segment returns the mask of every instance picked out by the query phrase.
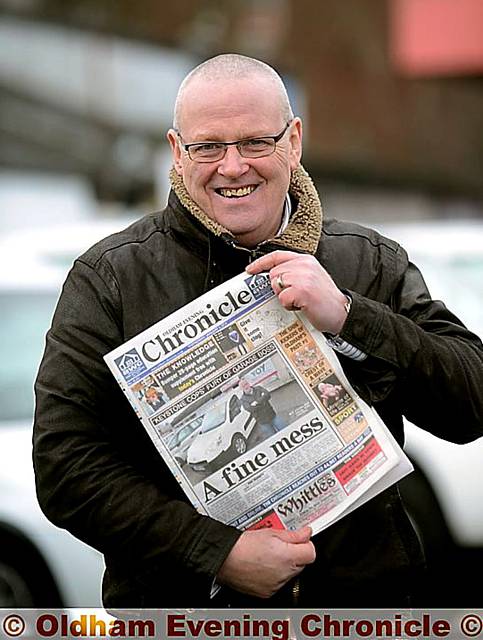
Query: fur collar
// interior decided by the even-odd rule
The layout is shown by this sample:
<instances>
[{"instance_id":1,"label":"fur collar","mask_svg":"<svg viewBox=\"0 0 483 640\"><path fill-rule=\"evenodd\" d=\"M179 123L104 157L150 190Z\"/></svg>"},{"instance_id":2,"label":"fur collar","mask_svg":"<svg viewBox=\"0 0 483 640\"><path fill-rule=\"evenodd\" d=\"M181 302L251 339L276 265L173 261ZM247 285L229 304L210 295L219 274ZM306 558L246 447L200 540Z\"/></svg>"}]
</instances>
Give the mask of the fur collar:
<instances>
[{"instance_id":1,"label":"fur collar","mask_svg":"<svg viewBox=\"0 0 483 640\"><path fill-rule=\"evenodd\" d=\"M319 197L311 179L303 167L299 165L292 173L289 189L289 193L294 196L296 207L291 216L288 226L280 236L270 239L270 243L278 245L283 248L314 254L319 243L322 225L322 209ZM212 233L217 236L233 236L228 230L207 216L203 210L193 201L188 192L181 177L180 177L173 167L170 172L170 179L172 187L183 206Z\"/></svg>"}]
</instances>

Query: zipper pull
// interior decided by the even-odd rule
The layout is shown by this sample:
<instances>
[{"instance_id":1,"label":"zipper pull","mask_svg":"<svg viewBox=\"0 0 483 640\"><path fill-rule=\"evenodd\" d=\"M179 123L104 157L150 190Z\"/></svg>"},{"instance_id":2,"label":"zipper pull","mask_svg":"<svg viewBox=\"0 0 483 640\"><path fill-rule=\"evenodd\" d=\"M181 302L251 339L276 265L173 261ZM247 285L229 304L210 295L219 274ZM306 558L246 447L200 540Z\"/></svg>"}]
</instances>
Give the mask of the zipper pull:
<instances>
[{"instance_id":1,"label":"zipper pull","mask_svg":"<svg viewBox=\"0 0 483 640\"><path fill-rule=\"evenodd\" d=\"M292 587L292 600L294 607L297 607L299 603L300 595L300 578L296 577L293 582Z\"/></svg>"}]
</instances>

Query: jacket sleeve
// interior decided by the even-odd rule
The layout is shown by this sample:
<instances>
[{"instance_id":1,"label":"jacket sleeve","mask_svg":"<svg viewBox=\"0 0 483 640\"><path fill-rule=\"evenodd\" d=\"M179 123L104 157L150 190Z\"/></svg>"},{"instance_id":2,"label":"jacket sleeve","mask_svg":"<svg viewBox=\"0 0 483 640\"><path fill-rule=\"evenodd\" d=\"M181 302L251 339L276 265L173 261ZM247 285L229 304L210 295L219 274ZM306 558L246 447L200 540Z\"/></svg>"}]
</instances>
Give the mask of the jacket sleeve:
<instances>
[{"instance_id":1,"label":"jacket sleeve","mask_svg":"<svg viewBox=\"0 0 483 640\"><path fill-rule=\"evenodd\" d=\"M364 397L373 404L390 402L411 422L443 439L457 443L467 443L483 435L483 346L479 338L473 334L439 301L432 300L421 274L415 266L408 262L406 252L400 246L396 256L389 268L393 270L391 278L394 284L385 303L370 299L355 291L350 292L353 298L352 308L340 336L369 355L365 361L345 363L349 376Z\"/></svg>"},{"instance_id":2,"label":"jacket sleeve","mask_svg":"<svg viewBox=\"0 0 483 640\"><path fill-rule=\"evenodd\" d=\"M209 592L213 578L240 534L237 530L198 513L185 499L174 478L165 466L101 357L124 341L120 297L115 279L107 266L102 271L77 260L66 281L47 337L46 348L36 382L36 411L34 429L34 462L38 497L42 510L50 520L101 552L119 561L133 572L153 571L162 566L163 572L176 571L201 582ZM152 462L146 452L158 457ZM155 472L160 466L164 468L163 473Z\"/></svg>"}]
</instances>

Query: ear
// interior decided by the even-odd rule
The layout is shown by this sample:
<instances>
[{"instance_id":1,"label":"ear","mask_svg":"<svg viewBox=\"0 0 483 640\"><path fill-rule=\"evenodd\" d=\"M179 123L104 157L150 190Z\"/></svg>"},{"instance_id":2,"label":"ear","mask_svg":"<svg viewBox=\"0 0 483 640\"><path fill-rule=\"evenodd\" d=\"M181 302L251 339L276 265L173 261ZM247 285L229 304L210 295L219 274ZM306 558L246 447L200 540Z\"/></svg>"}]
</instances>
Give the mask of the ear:
<instances>
[{"instance_id":1,"label":"ear","mask_svg":"<svg viewBox=\"0 0 483 640\"><path fill-rule=\"evenodd\" d=\"M181 161L182 155L182 151L179 144L179 140L177 135L174 129L170 129L167 133L167 138L171 148L172 155L173 161L173 165L178 175L182 176L183 174L182 162Z\"/></svg>"},{"instance_id":2,"label":"ear","mask_svg":"<svg viewBox=\"0 0 483 640\"><path fill-rule=\"evenodd\" d=\"M299 117L295 117L290 127L289 139L290 149L290 167L292 171L299 165L301 159L302 153L302 122Z\"/></svg>"}]
</instances>

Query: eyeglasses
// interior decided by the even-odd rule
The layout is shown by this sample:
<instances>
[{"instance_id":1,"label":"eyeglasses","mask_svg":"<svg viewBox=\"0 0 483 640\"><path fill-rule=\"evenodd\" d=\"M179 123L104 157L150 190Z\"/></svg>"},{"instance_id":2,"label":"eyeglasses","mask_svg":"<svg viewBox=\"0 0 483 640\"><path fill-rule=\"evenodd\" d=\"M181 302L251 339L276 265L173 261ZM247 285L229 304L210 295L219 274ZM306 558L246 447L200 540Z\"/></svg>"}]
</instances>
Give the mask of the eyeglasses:
<instances>
[{"instance_id":1,"label":"eyeglasses","mask_svg":"<svg viewBox=\"0 0 483 640\"><path fill-rule=\"evenodd\" d=\"M241 156L247 158L259 158L271 155L275 151L277 143L281 140L291 123L290 120L279 134L272 136L266 136L255 138L251 138L230 142L216 142L208 141L200 143L193 143L185 144L181 141L181 145L188 155L190 159L196 162L204 163L215 162L223 159L226 155L227 147L235 145ZM176 132L180 140L182 140L180 133Z\"/></svg>"}]
</instances>

